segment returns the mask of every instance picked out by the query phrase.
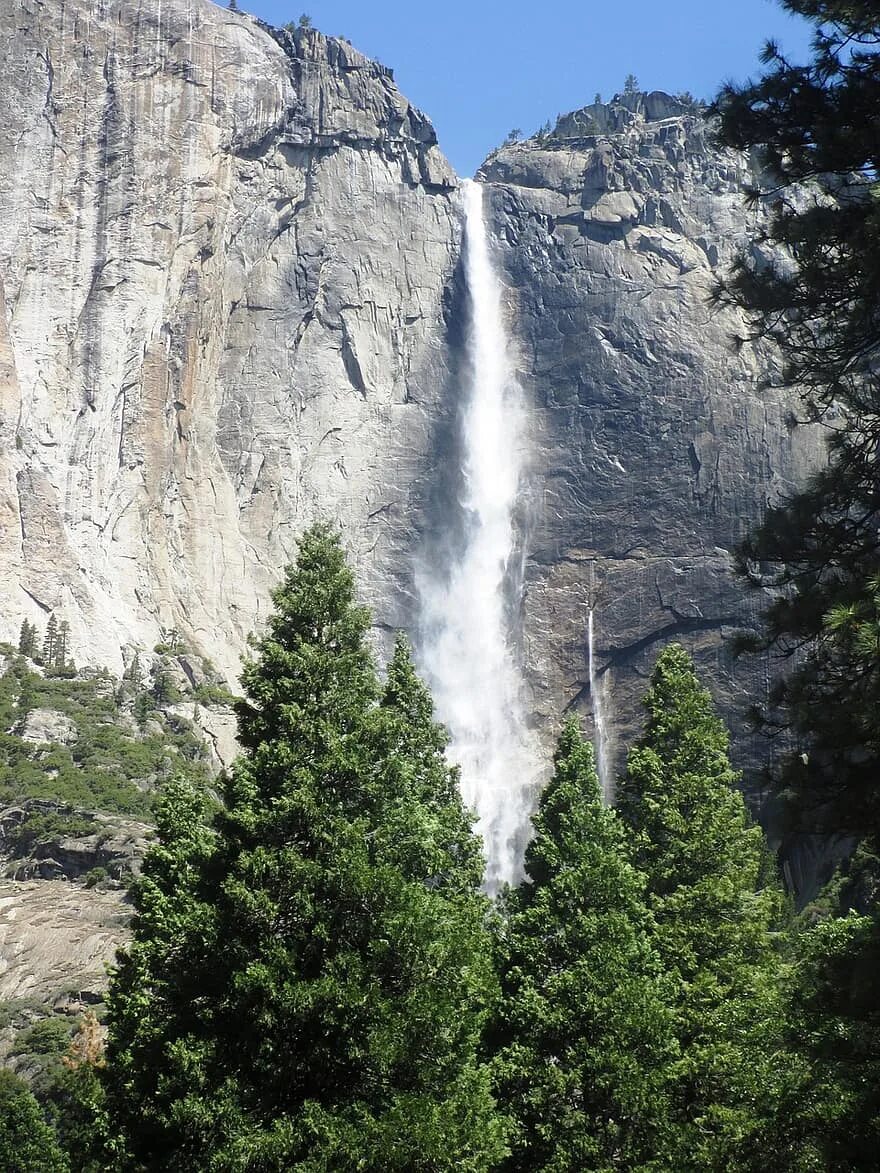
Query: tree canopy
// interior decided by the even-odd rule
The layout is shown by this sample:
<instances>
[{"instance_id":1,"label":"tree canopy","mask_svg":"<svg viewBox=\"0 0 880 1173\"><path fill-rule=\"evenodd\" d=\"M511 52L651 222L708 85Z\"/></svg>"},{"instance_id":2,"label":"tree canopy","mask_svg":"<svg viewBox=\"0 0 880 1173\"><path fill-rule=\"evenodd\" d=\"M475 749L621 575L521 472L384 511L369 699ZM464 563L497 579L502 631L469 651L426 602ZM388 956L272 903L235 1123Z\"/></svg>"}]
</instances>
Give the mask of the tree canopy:
<instances>
[{"instance_id":1,"label":"tree canopy","mask_svg":"<svg viewBox=\"0 0 880 1173\"><path fill-rule=\"evenodd\" d=\"M630 753L625 774L618 788L618 807L627 826L633 861L647 879L647 903L657 925L652 939L671 981L675 1033L681 1048L674 1109L685 1130L695 1168L748 1167L748 1147L761 1129L760 1106L772 1104L781 1073L772 1061L782 1042L779 967L771 934L780 911L781 892L768 877L763 836L748 815L728 754L728 736L707 691L696 678L690 658L681 645L671 644L659 654L644 702L647 715L645 733Z\"/></svg>"},{"instance_id":2,"label":"tree canopy","mask_svg":"<svg viewBox=\"0 0 880 1173\"><path fill-rule=\"evenodd\" d=\"M662 968L651 943L653 923L644 902L644 880L626 859L623 832L615 813L604 806L591 750L573 720L566 725L556 750L554 776L542 795L525 861L526 879L507 899L500 948L504 1000L492 1036L499 1099L516 1121L512 1155L503 1167L512 1171L673 1167L668 1082L677 1051Z\"/></svg>"},{"instance_id":3,"label":"tree canopy","mask_svg":"<svg viewBox=\"0 0 880 1173\"><path fill-rule=\"evenodd\" d=\"M167 796L160 817L160 845L148 856L136 898L135 938L111 984L108 1061L105 1071L111 1138L130 1169L170 1162L178 1169L484 1169L504 1152L504 1132L476 1046L495 988L480 848L442 752L445 742L403 643L398 644L383 690L367 643L368 613L355 604L353 583L337 534L320 525L303 535L297 560L274 595L275 610L242 677L246 696L239 709L241 755L210 830L200 821L197 796L181 786Z\"/></svg>"},{"instance_id":4,"label":"tree canopy","mask_svg":"<svg viewBox=\"0 0 880 1173\"><path fill-rule=\"evenodd\" d=\"M39 1105L25 1082L8 1070L0 1068L0 1167L7 1173L67 1173L69 1166L56 1141L52 1130L43 1118Z\"/></svg>"},{"instance_id":5,"label":"tree canopy","mask_svg":"<svg viewBox=\"0 0 880 1173\"><path fill-rule=\"evenodd\" d=\"M880 751L880 729L875 718L880 691L878 585L880 581L880 488L875 467L880 433L880 141L875 130L880 107L880 16L874 3L833 0L786 0L783 7L814 22L813 58L805 65L792 64L770 43L764 54L765 74L744 86L726 85L716 102L722 141L741 149L755 149L764 171L753 198L764 200L770 212L768 228L743 254L718 296L743 308L756 334L772 338L784 356L783 381L801 393L809 418L821 420L828 429L829 462L800 492L772 507L742 551L741 567L757 585L779 588L756 646L772 647L789 659L789 670L775 690L768 723L790 727L800 741L783 774L782 785L798 796L799 819L810 827L876 835L880 827L880 804L876 783Z\"/></svg>"}]
</instances>

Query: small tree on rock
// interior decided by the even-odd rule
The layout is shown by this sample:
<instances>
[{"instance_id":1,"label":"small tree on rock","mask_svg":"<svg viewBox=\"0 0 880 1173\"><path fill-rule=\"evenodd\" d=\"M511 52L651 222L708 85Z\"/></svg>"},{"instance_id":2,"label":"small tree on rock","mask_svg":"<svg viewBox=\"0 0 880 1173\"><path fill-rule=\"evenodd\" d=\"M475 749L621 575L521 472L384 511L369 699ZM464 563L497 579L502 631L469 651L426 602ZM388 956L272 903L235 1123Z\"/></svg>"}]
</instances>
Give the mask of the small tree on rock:
<instances>
[{"instance_id":1,"label":"small tree on rock","mask_svg":"<svg viewBox=\"0 0 880 1173\"><path fill-rule=\"evenodd\" d=\"M34 658L37 650L37 631L36 626L32 624L25 618L21 624L18 648L19 653L30 658Z\"/></svg>"},{"instance_id":2,"label":"small tree on rock","mask_svg":"<svg viewBox=\"0 0 880 1173\"><path fill-rule=\"evenodd\" d=\"M43 662L47 667L54 666L57 653L58 643L58 624L53 612L49 617L45 634L42 654Z\"/></svg>"}]
</instances>

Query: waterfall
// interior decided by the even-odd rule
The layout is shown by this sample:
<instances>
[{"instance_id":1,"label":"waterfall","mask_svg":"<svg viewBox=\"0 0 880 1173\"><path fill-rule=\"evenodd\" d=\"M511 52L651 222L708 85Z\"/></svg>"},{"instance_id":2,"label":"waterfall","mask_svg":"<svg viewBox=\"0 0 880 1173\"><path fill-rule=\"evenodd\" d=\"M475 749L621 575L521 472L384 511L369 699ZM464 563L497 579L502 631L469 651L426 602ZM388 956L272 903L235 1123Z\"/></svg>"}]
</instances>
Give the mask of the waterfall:
<instances>
[{"instance_id":1,"label":"waterfall","mask_svg":"<svg viewBox=\"0 0 880 1173\"><path fill-rule=\"evenodd\" d=\"M604 798L607 804L613 802L614 797L612 780L609 774L608 736L604 713L604 681L600 681L595 669L595 643L594 612L591 606L588 611L587 636L588 670L590 697L593 719L596 767Z\"/></svg>"},{"instance_id":2,"label":"waterfall","mask_svg":"<svg viewBox=\"0 0 880 1173\"><path fill-rule=\"evenodd\" d=\"M522 693L523 684L508 616L521 598L521 576L516 567L513 513L520 487L524 416L523 396L509 364L509 343L504 330L500 283L492 265L479 183L465 180L462 189L465 224L465 272L470 305L467 357L467 383L461 420L464 543L444 574L418 576L425 631L421 659L434 695L437 715L450 731L449 757L460 767L463 800L477 813L477 829L483 836L487 859L486 887L490 891L519 878L529 816L542 768L537 740L527 728Z\"/></svg>"}]
</instances>

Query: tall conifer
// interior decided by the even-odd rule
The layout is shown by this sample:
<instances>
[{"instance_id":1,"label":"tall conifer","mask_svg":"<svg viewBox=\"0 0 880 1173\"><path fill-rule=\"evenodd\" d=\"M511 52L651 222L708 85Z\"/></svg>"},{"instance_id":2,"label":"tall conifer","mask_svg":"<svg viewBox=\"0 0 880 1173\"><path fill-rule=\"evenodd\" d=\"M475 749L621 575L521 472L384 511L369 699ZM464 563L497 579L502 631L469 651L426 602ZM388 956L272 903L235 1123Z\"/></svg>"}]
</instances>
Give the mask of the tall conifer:
<instances>
[{"instance_id":1,"label":"tall conifer","mask_svg":"<svg viewBox=\"0 0 880 1173\"><path fill-rule=\"evenodd\" d=\"M508 897L501 947L504 998L492 1038L500 1103L516 1121L512 1155L502 1168L521 1171L676 1168L666 1083L677 1052L661 966L650 940L653 926L644 901L644 880L627 860L623 832L615 813L603 805L591 747L583 740L575 721L567 723L556 751L554 776L541 798L525 860L527 880Z\"/></svg>"},{"instance_id":2,"label":"tall conifer","mask_svg":"<svg viewBox=\"0 0 880 1173\"><path fill-rule=\"evenodd\" d=\"M494 986L479 850L442 752L444 740L403 646L398 648L382 693L366 639L369 617L353 600L353 583L338 538L324 526L303 535L297 560L274 595L275 611L242 678L246 695L239 712L242 755L234 767L211 843L181 851L194 818L177 816L145 869L151 886L140 889L134 943L112 984L107 1080L111 1122L132 1168L483 1170L504 1152L503 1131L476 1048Z\"/></svg>"},{"instance_id":3,"label":"tall conifer","mask_svg":"<svg viewBox=\"0 0 880 1173\"><path fill-rule=\"evenodd\" d=\"M746 1168L754 1157L759 1169L766 1155L755 1149L786 1072L780 1056L783 1022L779 990L780 970L772 935L781 910L781 892L769 875L762 833L749 817L728 754L729 738L709 695L696 678L690 658L680 645L670 645L659 655L646 697L647 723L644 735L630 754L626 773L618 789L619 809L629 828L633 860L647 877L649 906L656 920L655 944L674 984L675 1029L682 1049L675 1109L689 1136L688 1146L696 1169Z\"/></svg>"}]
</instances>

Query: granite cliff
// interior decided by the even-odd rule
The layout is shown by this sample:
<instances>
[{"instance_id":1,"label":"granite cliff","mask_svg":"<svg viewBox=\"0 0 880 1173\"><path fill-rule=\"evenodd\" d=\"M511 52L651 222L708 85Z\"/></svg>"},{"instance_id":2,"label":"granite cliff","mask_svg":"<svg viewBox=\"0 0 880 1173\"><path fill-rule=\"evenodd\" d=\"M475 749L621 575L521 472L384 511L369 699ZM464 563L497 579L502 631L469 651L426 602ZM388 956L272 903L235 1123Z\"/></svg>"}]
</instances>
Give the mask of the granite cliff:
<instances>
[{"instance_id":1,"label":"granite cliff","mask_svg":"<svg viewBox=\"0 0 880 1173\"><path fill-rule=\"evenodd\" d=\"M120 669L125 648L150 648L172 627L234 676L245 635L258 621L301 524L321 513L341 519L372 602L387 616L388 583L408 547L405 505L409 484L425 470L424 402L437 401L444 389L444 295L456 262L460 230L451 195L454 179L427 120L398 93L387 70L317 31L274 37L251 18L200 0L101 4L13 0L0 15L7 58L0 82L0 215L2 462L1 610L9 636L24 615L37 622L54 609L70 622L73 657Z\"/></svg>"},{"instance_id":2,"label":"granite cliff","mask_svg":"<svg viewBox=\"0 0 880 1173\"><path fill-rule=\"evenodd\" d=\"M440 534L454 534L460 483L457 442L462 334L466 317L457 180L439 151L431 124L397 90L388 70L316 31L277 32L204 0L92 4L13 0L0 15L0 32L11 47L0 81L0 276L4 311L0 316L0 612L5 636L53 611L69 620L74 658L119 669L137 647L147 653L169 628L233 679L246 634L264 616L269 592L305 523L321 515L340 519L379 632L420 626L413 567L442 557ZM796 422L791 401L758 388L775 356L729 343L743 323L707 304L713 282L763 213L743 207L753 160L716 147L701 112L661 94L640 94L564 116L551 134L493 152L482 169L520 377L529 401L528 473L519 523L524 568L521 651L536 724L552 732L566 706L591 713L585 633L587 609L595 610L597 678L618 749L638 720L635 699L650 658L668 637L687 642L737 731L741 761L762 756L742 730L741 708L767 689L767 663L733 664L721 641L725 631L752 624L758 601L734 582L731 551L769 498L791 487L820 455L816 434Z\"/></svg>"},{"instance_id":3,"label":"granite cliff","mask_svg":"<svg viewBox=\"0 0 880 1173\"><path fill-rule=\"evenodd\" d=\"M753 624L766 599L745 590L732 572L732 553L770 500L792 490L822 456L818 431L797 422L797 402L762 385L776 373L776 356L764 346L732 344L749 333L736 312L712 308L711 290L738 248L747 246L765 214L761 206L746 210L743 191L759 179L754 159L716 147L702 109L660 93L629 95L561 117L552 134L505 147L491 155L479 174L492 192L495 225L520 341L520 366L533 400L532 473L523 633L539 711L551 720L560 703L589 706L585 645L586 610L594 608L596 670L615 758L637 726L645 676L662 643L676 638L689 646L735 732L738 765L754 768L773 747L747 733L742 717L747 706L765 697L773 665L752 657L735 662L723 637Z\"/></svg>"}]
</instances>

